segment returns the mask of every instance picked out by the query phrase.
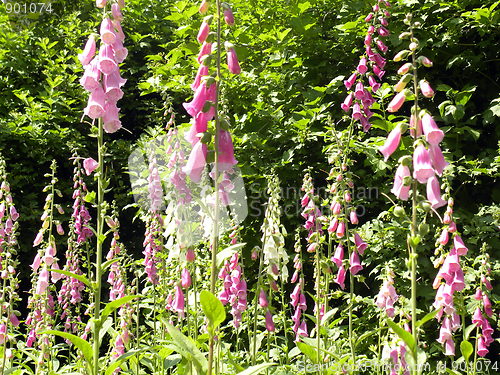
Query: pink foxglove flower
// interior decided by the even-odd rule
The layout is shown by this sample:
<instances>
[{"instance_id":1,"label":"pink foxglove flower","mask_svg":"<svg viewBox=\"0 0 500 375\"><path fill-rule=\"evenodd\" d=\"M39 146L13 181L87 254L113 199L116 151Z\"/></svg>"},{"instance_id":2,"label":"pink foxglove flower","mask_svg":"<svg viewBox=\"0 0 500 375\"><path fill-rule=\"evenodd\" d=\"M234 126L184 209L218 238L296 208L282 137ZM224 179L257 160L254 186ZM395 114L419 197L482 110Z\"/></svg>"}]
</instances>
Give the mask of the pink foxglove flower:
<instances>
[{"instance_id":1,"label":"pink foxglove flower","mask_svg":"<svg viewBox=\"0 0 500 375\"><path fill-rule=\"evenodd\" d=\"M262 288L259 294L259 306L264 307L268 307L269 303L265 292Z\"/></svg>"},{"instance_id":2,"label":"pink foxglove flower","mask_svg":"<svg viewBox=\"0 0 500 375\"><path fill-rule=\"evenodd\" d=\"M218 157L219 169L222 171L230 169L237 163L237 161L234 156L234 150L231 135L228 131L222 129L219 133L219 152Z\"/></svg>"},{"instance_id":3,"label":"pink foxglove flower","mask_svg":"<svg viewBox=\"0 0 500 375\"><path fill-rule=\"evenodd\" d=\"M103 116L105 111L104 109L105 105L105 94L101 86L99 86L90 94L87 106L84 110L84 113L92 119L96 119Z\"/></svg>"},{"instance_id":4,"label":"pink foxglove flower","mask_svg":"<svg viewBox=\"0 0 500 375\"><path fill-rule=\"evenodd\" d=\"M229 7L224 10L224 19L226 24L230 26L233 26L235 22L234 16L231 7L230 9Z\"/></svg>"},{"instance_id":5,"label":"pink foxglove flower","mask_svg":"<svg viewBox=\"0 0 500 375\"><path fill-rule=\"evenodd\" d=\"M102 42L109 45L113 44L116 40L116 36L113 24L111 20L112 19L106 18L102 21L100 28L100 34Z\"/></svg>"},{"instance_id":6,"label":"pink foxglove flower","mask_svg":"<svg viewBox=\"0 0 500 375\"><path fill-rule=\"evenodd\" d=\"M351 93L349 93L342 104L341 103L341 108L346 112L348 112L349 111L351 106L352 106L353 98L353 94Z\"/></svg>"},{"instance_id":7,"label":"pink foxglove flower","mask_svg":"<svg viewBox=\"0 0 500 375\"><path fill-rule=\"evenodd\" d=\"M465 245L461 237L457 234L458 235L455 235L453 239L454 241L454 246L456 250L458 255L461 256L466 255L468 251L468 249Z\"/></svg>"},{"instance_id":8,"label":"pink foxglove flower","mask_svg":"<svg viewBox=\"0 0 500 375\"><path fill-rule=\"evenodd\" d=\"M110 74L117 69L117 64L114 58L114 52L112 46L106 44L102 44L99 51L98 62L98 67L101 72L105 74Z\"/></svg>"},{"instance_id":9,"label":"pink foxglove flower","mask_svg":"<svg viewBox=\"0 0 500 375\"><path fill-rule=\"evenodd\" d=\"M199 140L194 146L191 152L186 165L183 169L184 173L190 176L191 180L196 183L200 182L202 174L206 164L207 147L208 146L200 141Z\"/></svg>"},{"instance_id":10,"label":"pink foxglove flower","mask_svg":"<svg viewBox=\"0 0 500 375\"><path fill-rule=\"evenodd\" d=\"M423 95L424 96L428 98L432 98L434 95L435 94L429 83L425 80L421 80L419 83L419 86L421 91Z\"/></svg>"},{"instance_id":11,"label":"pink foxglove flower","mask_svg":"<svg viewBox=\"0 0 500 375\"><path fill-rule=\"evenodd\" d=\"M97 161L92 158L86 158L83 162L83 166L88 177L95 169L97 169L98 165L99 165Z\"/></svg>"},{"instance_id":12,"label":"pink foxglove flower","mask_svg":"<svg viewBox=\"0 0 500 375\"><path fill-rule=\"evenodd\" d=\"M430 144L429 147L429 152L433 168L438 175L441 176L443 172L445 167L449 165L449 164L445 159L442 152L440 147L437 145Z\"/></svg>"},{"instance_id":13,"label":"pink foxglove flower","mask_svg":"<svg viewBox=\"0 0 500 375\"><path fill-rule=\"evenodd\" d=\"M201 44L206 41L207 38L210 31L210 27L206 20L202 22L202 23L199 31L197 37L198 42Z\"/></svg>"},{"instance_id":14,"label":"pink foxglove flower","mask_svg":"<svg viewBox=\"0 0 500 375\"><path fill-rule=\"evenodd\" d=\"M399 110L404 103L406 99L406 95L404 89L403 91L399 93L392 99L387 108L388 112L395 112Z\"/></svg>"},{"instance_id":15,"label":"pink foxglove flower","mask_svg":"<svg viewBox=\"0 0 500 375\"><path fill-rule=\"evenodd\" d=\"M341 243L336 248L334 256L331 259L339 268L342 267L342 264L344 256L344 248Z\"/></svg>"},{"instance_id":16,"label":"pink foxglove flower","mask_svg":"<svg viewBox=\"0 0 500 375\"><path fill-rule=\"evenodd\" d=\"M361 74L362 74L366 73L368 69L367 65L367 61L365 57L362 57L359 62L358 66L357 67L357 71Z\"/></svg>"},{"instance_id":17,"label":"pink foxglove flower","mask_svg":"<svg viewBox=\"0 0 500 375\"><path fill-rule=\"evenodd\" d=\"M267 331L272 332L276 331L275 330L275 324L274 324L272 315L268 309L266 312L265 320L265 324Z\"/></svg>"},{"instance_id":18,"label":"pink foxglove flower","mask_svg":"<svg viewBox=\"0 0 500 375\"><path fill-rule=\"evenodd\" d=\"M119 130L122 126L121 122L119 119L119 109L114 102L107 102L105 108L105 112L103 118L103 127L106 133L114 133Z\"/></svg>"},{"instance_id":19,"label":"pink foxglove flower","mask_svg":"<svg viewBox=\"0 0 500 375\"><path fill-rule=\"evenodd\" d=\"M182 318L184 315L185 303L185 299L184 294L180 286L181 285L176 285L175 290L175 294L173 304L172 306L174 311L176 311Z\"/></svg>"},{"instance_id":20,"label":"pink foxglove flower","mask_svg":"<svg viewBox=\"0 0 500 375\"><path fill-rule=\"evenodd\" d=\"M191 276L191 275L188 269L186 268L185 267L182 271L181 276L181 286L186 289L190 287L192 283Z\"/></svg>"},{"instance_id":21,"label":"pink foxglove flower","mask_svg":"<svg viewBox=\"0 0 500 375\"><path fill-rule=\"evenodd\" d=\"M407 200L409 196L410 185L404 185L404 179L411 176L410 171L408 167L400 164L396 171L393 188L392 187L391 192L399 199L403 200Z\"/></svg>"},{"instance_id":22,"label":"pink foxglove flower","mask_svg":"<svg viewBox=\"0 0 500 375\"><path fill-rule=\"evenodd\" d=\"M123 20L123 16L121 12L120 7L118 4L119 3L113 3L111 9L113 17L113 19L121 22Z\"/></svg>"},{"instance_id":23,"label":"pink foxglove flower","mask_svg":"<svg viewBox=\"0 0 500 375\"><path fill-rule=\"evenodd\" d=\"M443 131L439 129L434 120L427 112L422 117L422 125L423 133L425 134L427 142L433 145L437 145L443 140L444 136Z\"/></svg>"},{"instance_id":24,"label":"pink foxglove flower","mask_svg":"<svg viewBox=\"0 0 500 375\"><path fill-rule=\"evenodd\" d=\"M434 175L434 171L432 167L429 152L423 144L419 144L416 148L414 152L413 159L414 178L415 178L421 183L426 183L428 179Z\"/></svg>"},{"instance_id":25,"label":"pink foxglove flower","mask_svg":"<svg viewBox=\"0 0 500 375\"><path fill-rule=\"evenodd\" d=\"M379 147L379 151L381 152L384 157L384 161L387 161L390 156L396 151L399 146L401 138L401 126L397 125L389 134L383 146Z\"/></svg>"},{"instance_id":26,"label":"pink foxglove flower","mask_svg":"<svg viewBox=\"0 0 500 375\"><path fill-rule=\"evenodd\" d=\"M118 69L117 69L109 75L105 75L104 80L104 86L106 95L106 99L109 101L116 102L123 97L123 92L121 88L126 82L127 80L122 78Z\"/></svg>"},{"instance_id":27,"label":"pink foxglove flower","mask_svg":"<svg viewBox=\"0 0 500 375\"><path fill-rule=\"evenodd\" d=\"M336 278L335 277L334 282L338 284L341 288L343 291L345 288L345 283L346 273L346 269L342 266L340 266Z\"/></svg>"},{"instance_id":28,"label":"pink foxglove flower","mask_svg":"<svg viewBox=\"0 0 500 375\"><path fill-rule=\"evenodd\" d=\"M201 4L200 5L199 9L199 13L204 14L207 12L210 5L210 4L209 0L203 0Z\"/></svg>"},{"instance_id":29,"label":"pink foxglove flower","mask_svg":"<svg viewBox=\"0 0 500 375\"><path fill-rule=\"evenodd\" d=\"M78 58L82 65L84 66L90 63L90 61L94 58L96 50L96 44L95 39L93 35L91 35L86 43L85 47L82 53L78 55Z\"/></svg>"},{"instance_id":30,"label":"pink foxglove flower","mask_svg":"<svg viewBox=\"0 0 500 375\"><path fill-rule=\"evenodd\" d=\"M204 57L211 54L212 52L212 43L211 43L204 41L200 49L200 51L197 58L197 61L204 66Z\"/></svg>"},{"instance_id":31,"label":"pink foxglove flower","mask_svg":"<svg viewBox=\"0 0 500 375\"><path fill-rule=\"evenodd\" d=\"M354 236L354 240L356 248L360 255L363 255L365 250L366 250L367 246L366 242L364 241L358 233L355 233Z\"/></svg>"},{"instance_id":32,"label":"pink foxglove flower","mask_svg":"<svg viewBox=\"0 0 500 375\"><path fill-rule=\"evenodd\" d=\"M85 68L84 75L80 78L80 83L87 91L91 92L97 89L100 85L101 72L98 67L98 59L94 58Z\"/></svg>"},{"instance_id":33,"label":"pink foxglove flower","mask_svg":"<svg viewBox=\"0 0 500 375\"><path fill-rule=\"evenodd\" d=\"M439 181L436 176L432 176L428 179L427 184L427 199L431 202L431 206L435 209L446 205L447 201L443 200L441 194Z\"/></svg>"},{"instance_id":34,"label":"pink foxglove flower","mask_svg":"<svg viewBox=\"0 0 500 375\"><path fill-rule=\"evenodd\" d=\"M355 82L357 78L357 73L355 72L356 73L352 73L352 75L346 80L344 82L345 87L349 90Z\"/></svg>"},{"instance_id":35,"label":"pink foxglove flower","mask_svg":"<svg viewBox=\"0 0 500 375\"><path fill-rule=\"evenodd\" d=\"M350 271L352 275L356 275L357 273L363 269L363 266L361 265L359 256L356 250L355 250L353 251L352 252L349 260L350 266Z\"/></svg>"},{"instance_id":36,"label":"pink foxglove flower","mask_svg":"<svg viewBox=\"0 0 500 375\"><path fill-rule=\"evenodd\" d=\"M227 50L227 62L229 71L233 74L239 74L241 73L241 69L238 60L235 49L232 47Z\"/></svg>"}]
</instances>

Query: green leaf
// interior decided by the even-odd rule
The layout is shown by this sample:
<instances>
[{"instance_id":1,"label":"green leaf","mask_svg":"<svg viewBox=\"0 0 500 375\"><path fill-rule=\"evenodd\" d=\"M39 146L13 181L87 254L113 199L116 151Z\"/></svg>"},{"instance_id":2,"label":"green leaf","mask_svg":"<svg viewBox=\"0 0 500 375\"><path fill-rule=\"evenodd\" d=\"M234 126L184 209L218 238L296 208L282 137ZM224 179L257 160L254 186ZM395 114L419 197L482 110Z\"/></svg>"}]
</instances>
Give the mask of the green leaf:
<instances>
[{"instance_id":1,"label":"green leaf","mask_svg":"<svg viewBox=\"0 0 500 375\"><path fill-rule=\"evenodd\" d=\"M415 342L413 336L408 332L395 323L390 319L385 320L390 327L406 344L407 345L410 352L414 352L415 346Z\"/></svg>"},{"instance_id":2,"label":"green leaf","mask_svg":"<svg viewBox=\"0 0 500 375\"><path fill-rule=\"evenodd\" d=\"M100 320L102 322L104 322L109 315L114 311L123 305L137 298L142 297L139 295L132 295L130 296L126 296L110 302L106 304L104 308L101 313Z\"/></svg>"},{"instance_id":3,"label":"green leaf","mask_svg":"<svg viewBox=\"0 0 500 375\"><path fill-rule=\"evenodd\" d=\"M419 327L426 323L428 321L434 318L440 310L441 309L437 309L425 315L423 318L416 322L416 327Z\"/></svg>"},{"instance_id":4,"label":"green leaf","mask_svg":"<svg viewBox=\"0 0 500 375\"><path fill-rule=\"evenodd\" d=\"M56 269L50 269L47 271L59 273L64 275L75 279L82 282L90 288L92 289L91 283L88 279L88 278L83 275L78 275L69 271L67 271Z\"/></svg>"},{"instance_id":5,"label":"green leaf","mask_svg":"<svg viewBox=\"0 0 500 375\"><path fill-rule=\"evenodd\" d=\"M304 342L297 342L297 346L303 354L307 356L314 364L318 364L318 353L316 349L309 345Z\"/></svg>"},{"instance_id":6,"label":"green leaf","mask_svg":"<svg viewBox=\"0 0 500 375\"><path fill-rule=\"evenodd\" d=\"M208 370L208 365L207 361L205 357L196 346L194 342L179 331L179 330L164 319L160 318L164 323L171 337L173 345L175 350L189 362L192 361L199 373L206 373Z\"/></svg>"},{"instance_id":7,"label":"green leaf","mask_svg":"<svg viewBox=\"0 0 500 375\"><path fill-rule=\"evenodd\" d=\"M93 191L89 191L85 196L84 200L88 203L94 203L96 198L96 193Z\"/></svg>"},{"instance_id":8,"label":"green leaf","mask_svg":"<svg viewBox=\"0 0 500 375\"><path fill-rule=\"evenodd\" d=\"M474 350L473 345L468 341L462 341L460 345L460 349L463 356L465 360L465 362L468 362L469 359Z\"/></svg>"},{"instance_id":9,"label":"green leaf","mask_svg":"<svg viewBox=\"0 0 500 375\"><path fill-rule=\"evenodd\" d=\"M122 364L128 360L129 360L137 354L145 351L150 349L150 347L144 347L146 348L137 349L133 349L124 354L119 357L114 361L110 363L108 367L106 368L105 375L112 375L116 369L122 365Z\"/></svg>"},{"instance_id":10,"label":"green leaf","mask_svg":"<svg viewBox=\"0 0 500 375\"><path fill-rule=\"evenodd\" d=\"M93 362L93 353L91 344L82 338L72 334L55 330L46 330L39 333L59 336L70 341L76 347L81 351L90 369Z\"/></svg>"},{"instance_id":11,"label":"green leaf","mask_svg":"<svg viewBox=\"0 0 500 375\"><path fill-rule=\"evenodd\" d=\"M203 311L207 317L209 321L209 325L214 331L226 318L226 313L223 305L221 301L211 293L205 290L200 293L200 301Z\"/></svg>"},{"instance_id":12,"label":"green leaf","mask_svg":"<svg viewBox=\"0 0 500 375\"><path fill-rule=\"evenodd\" d=\"M275 365L274 363L265 363L253 366L252 366L243 371L240 372L236 375L254 375L258 374L264 370L272 366L276 366Z\"/></svg>"}]
</instances>

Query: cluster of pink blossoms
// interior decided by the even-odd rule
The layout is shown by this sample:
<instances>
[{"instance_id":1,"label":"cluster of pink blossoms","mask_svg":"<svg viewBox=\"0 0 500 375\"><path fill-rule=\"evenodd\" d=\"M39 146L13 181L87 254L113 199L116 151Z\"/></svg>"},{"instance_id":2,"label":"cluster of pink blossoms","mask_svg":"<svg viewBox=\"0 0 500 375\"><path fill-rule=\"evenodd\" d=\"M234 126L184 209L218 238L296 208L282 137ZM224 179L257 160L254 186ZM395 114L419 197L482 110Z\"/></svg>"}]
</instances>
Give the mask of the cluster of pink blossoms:
<instances>
[{"instance_id":1,"label":"cluster of pink blossoms","mask_svg":"<svg viewBox=\"0 0 500 375\"><path fill-rule=\"evenodd\" d=\"M90 94L84 114L94 120L102 118L104 130L108 133L113 133L120 129L122 125L119 119L119 109L116 103L124 96L121 88L127 81L120 76L119 66L125 59L128 53L127 49L123 45L125 36L120 25L123 18L121 10L124 5L124 1L118 1L111 5L112 18L105 17L100 26L100 35L101 45L96 56L96 39L94 35L90 36L82 53L77 56L85 69L80 83ZM96 6L105 8L107 1L100 0Z\"/></svg>"},{"instance_id":2,"label":"cluster of pink blossoms","mask_svg":"<svg viewBox=\"0 0 500 375\"><path fill-rule=\"evenodd\" d=\"M461 291L465 288L464 273L460 264L460 256L466 255L468 250L463 241L457 232L457 228L453 218L453 201L450 197L447 209L443 219L444 227L438 240L439 245L444 246L449 244L451 248L449 252L444 259L440 269L435 278L433 284L433 288L437 290L434 307L439 310L437 317L438 321L444 316L441 327L438 342L444 345L446 355L455 355L455 346L452 334L461 327L460 321L460 317L455 308L453 299L455 292ZM450 234L454 237L450 240Z\"/></svg>"},{"instance_id":3,"label":"cluster of pink blossoms","mask_svg":"<svg viewBox=\"0 0 500 375\"><path fill-rule=\"evenodd\" d=\"M445 167L449 164L444 158L440 145L444 137L444 133L437 125L429 112L412 109L410 120L410 135L416 139L413 156L413 178L422 184L426 184L427 198L434 210L447 204L446 200L442 199L439 180L436 175L441 176ZM407 200L410 194L412 174L410 170L410 163L409 159L402 158L395 174L394 184L391 191L398 199ZM379 149L386 161L398 149L402 135L405 131L405 125L399 123L389 134L384 144ZM405 100L407 93L397 84L396 90L403 90L396 95L388 106L389 112L395 112L400 109ZM431 61L424 57L417 60L425 66L432 66ZM421 83L421 93L427 97L431 97L435 94L424 90ZM408 63L403 66L406 73L412 64Z\"/></svg>"},{"instance_id":4,"label":"cluster of pink blossoms","mask_svg":"<svg viewBox=\"0 0 500 375\"><path fill-rule=\"evenodd\" d=\"M272 315L269 308L269 302L267 296L267 295L264 289L261 289L259 295L258 302L260 307L261 307L266 310L265 317L265 325L268 332L274 332L275 330L275 326Z\"/></svg>"},{"instance_id":5,"label":"cluster of pink blossoms","mask_svg":"<svg viewBox=\"0 0 500 375\"><path fill-rule=\"evenodd\" d=\"M194 96L191 102L182 104L187 112L193 119L193 123L190 129L186 134L186 139L193 147L183 171L196 183L200 182L207 160L208 147L203 138L208 129L208 124L216 115L217 87L216 77L210 75L210 68L213 62L212 47L214 35L210 31L210 26L213 16L207 16L202 23L197 38L198 42L202 44L198 58L200 65L195 80L191 86L194 91ZM230 173L237 161L234 156L234 152L231 134L226 129L220 129L217 134L218 140L218 172ZM231 43L225 42L228 68L230 73L237 74L241 72L235 50ZM228 26L234 25L234 17L230 7L224 3L224 19ZM223 203L228 201L226 185L220 182L218 188L221 194L221 199ZM209 8L209 2L205 1L200 5L200 13L205 14Z\"/></svg>"},{"instance_id":6,"label":"cluster of pink blossoms","mask_svg":"<svg viewBox=\"0 0 500 375\"><path fill-rule=\"evenodd\" d=\"M4 302L0 305L0 345L4 346L6 358L12 358L13 352L5 343L11 339L10 332L12 326L16 327L20 324L15 307L16 303L19 299L17 291L19 287L16 271L17 262L16 258L17 252L17 231L19 215L15 207L7 179L4 160L0 157L0 177L1 181L0 188L0 276L3 283L3 287L0 291L0 300Z\"/></svg>"},{"instance_id":7,"label":"cluster of pink blossoms","mask_svg":"<svg viewBox=\"0 0 500 375\"><path fill-rule=\"evenodd\" d=\"M294 324L292 328L295 334L295 341L299 342L301 337L308 337L308 331L306 321L301 314L307 310L306 298L303 292L304 288L304 280L302 276L302 268L301 251L300 236L297 231L295 249L296 254L294 260L294 273L292 276L291 282L297 284L290 296L292 306L295 310L292 316L292 320Z\"/></svg>"},{"instance_id":8,"label":"cluster of pink blossoms","mask_svg":"<svg viewBox=\"0 0 500 375\"><path fill-rule=\"evenodd\" d=\"M404 343L398 342L395 346L391 347L386 344L383 348L382 353L382 359L392 361L392 363L390 375L397 375L402 373L404 375L410 375L409 367L406 361L406 355L407 351L406 347ZM406 323L405 327L407 331L409 331L409 327Z\"/></svg>"},{"instance_id":9,"label":"cluster of pink blossoms","mask_svg":"<svg viewBox=\"0 0 500 375\"><path fill-rule=\"evenodd\" d=\"M145 238L143 242L144 250L143 249L145 271L149 282L155 285L159 282L157 265L159 261L157 255L161 250L162 246L161 245L162 219L160 215L156 213L150 213L148 216L148 220L146 223L146 227Z\"/></svg>"},{"instance_id":10,"label":"cluster of pink blossoms","mask_svg":"<svg viewBox=\"0 0 500 375\"><path fill-rule=\"evenodd\" d=\"M119 222L116 216L111 218L107 218L107 223L113 233L110 249L106 257L107 261L115 260L110 266L110 270L107 281L110 285L109 300L113 301L132 293L131 289L126 287L126 272L123 266L123 257L126 252L123 245L120 241L119 230ZM118 311L119 329L113 343L113 348L111 354L112 358L117 358L125 353L125 347L130 341L131 333L129 329L132 321L133 307L129 304L125 304L120 307ZM121 369L117 368L114 373L119 373Z\"/></svg>"},{"instance_id":11,"label":"cluster of pink blossoms","mask_svg":"<svg viewBox=\"0 0 500 375\"><path fill-rule=\"evenodd\" d=\"M87 187L83 179L82 169L77 159L75 159L75 163L73 182L74 182L73 189L74 189L72 198L74 198L72 218L74 222L74 230L77 237L76 242L80 245L87 241L93 234L93 233L89 226L89 222L91 221L91 217L85 205L85 197L88 192ZM86 167L86 174L90 175L94 169L95 163L91 168L89 164L93 159L88 158L84 162L84 167Z\"/></svg>"},{"instance_id":12,"label":"cluster of pink blossoms","mask_svg":"<svg viewBox=\"0 0 500 375\"><path fill-rule=\"evenodd\" d=\"M334 180L329 191L335 195L330 206L331 216L328 231L330 235L334 235L339 242L333 255L331 260L338 268L337 274L334 281L344 290L347 269L344 265L345 247L344 249L345 241L353 240L355 246L349 257L349 270L353 276L360 272L363 268L360 261L360 255L362 256L367 247L366 243L356 231L347 230L348 223L355 225L359 224L359 220L357 216L355 207L352 204L352 197L351 192L354 186L351 176L348 171L348 165L342 165L337 172L334 167L331 169L329 178ZM352 234L352 239L346 239L346 233Z\"/></svg>"},{"instance_id":13,"label":"cluster of pink blossoms","mask_svg":"<svg viewBox=\"0 0 500 375\"><path fill-rule=\"evenodd\" d=\"M366 23L371 23L368 28L364 42L365 46L365 52L361 58L355 71L344 83L345 87L350 90L341 107L345 112L349 112L352 107L352 119L361 123L364 131L368 131L371 126L369 120L373 114L370 109L376 101L372 96L381 86L377 79L381 80L385 73L384 68L386 64L386 59L380 54L385 54L388 49L381 38L387 37L390 34L387 28L390 14L387 8L392 5L386 0L379 0L373 7L373 11L365 19ZM369 86L371 87L371 92L365 88L365 78L367 78ZM374 51L372 47L374 42L378 52Z\"/></svg>"},{"instance_id":14,"label":"cluster of pink blossoms","mask_svg":"<svg viewBox=\"0 0 500 375\"><path fill-rule=\"evenodd\" d=\"M376 300L376 304L380 309L384 309L388 317L394 317L395 313L394 306L395 302L397 301L399 297L395 289L392 271L388 271L388 275L381 288L377 296Z\"/></svg>"},{"instance_id":15,"label":"cluster of pink blossoms","mask_svg":"<svg viewBox=\"0 0 500 375\"><path fill-rule=\"evenodd\" d=\"M307 252L314 253L319 248L323 232L322 228L325 218L318 207L315 202L319 199L314 193L314 188L312 178L308 172L304 177L304 181L301 190L305 192L301 200L301 205L303 209L302 216L307 222L303 225L308 231L307 241L308 243Z\"/></svg>"},{"instance_id":16,"label":"cluster of pink blossoms","mask_svg":"<svg viewBox=\"0 0 500 375\"><path fill-rule=\"evenodd\" d=\"M223 289L219 294L218 299L225 305L229 303L231 307L231 313L233 316L233 325L237 328L239 327L242 319L242 314L247 308L247 284L243 277L242 268L239 262L239 257L238 253L234 253L229 261L226 261L224 266L220 271L218 277L219 279L223 280Z\"/></svg>"},{"instance_id":17,"label":"cluster of pink blossoms","mask_svg":"<svg viewBox=\"0 0 500 375\"><path fill-rule=\"evenodd\" d=\"M493 288L486 275L491 274L491 269L488 261L490 256L486 253L482 262L482 267L485 272L481 277L481 285L475 290L474 299L478 301L479 305L476 309L473 315L472 322L482 331L478 339L477 348L477 354L482 357L486 356L489 352L488 347L494 341L493 336L494 331L489 322L487 317L492 318L493 316L492 304L488 296L488 291L491 291Z\"/></svg>"}]
</instances>

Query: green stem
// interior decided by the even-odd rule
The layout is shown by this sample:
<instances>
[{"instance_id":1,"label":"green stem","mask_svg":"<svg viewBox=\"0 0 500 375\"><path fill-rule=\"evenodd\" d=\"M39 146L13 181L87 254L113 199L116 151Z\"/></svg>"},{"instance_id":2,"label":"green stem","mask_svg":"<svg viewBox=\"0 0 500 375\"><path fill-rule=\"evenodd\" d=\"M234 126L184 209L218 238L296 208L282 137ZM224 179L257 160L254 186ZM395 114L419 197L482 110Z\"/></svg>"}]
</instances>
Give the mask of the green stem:
<instances>
[{"instance_id":1,"label":"green stem","mask_svg":"<svg viewBox=\"0 0 500 375\"><path fill-rule=\"evenodd\" d=\"M213 235L211 259L211 269L210 290L212 294L215 294L217 271L216 256L217 256L219 241L219 191L218 187L219 181L218 156L219 144L220 118L219 113L221 69L221 4L220 0L216 0L217 14L217 66L216 89L215 116L215 140L214 179L215 195L214 214ZM214 355L214 337L211 335L209 340L208 375L212 374Z\"/></svg>"},{"instance_id":2,"label":"green stem","mask_svg":"<svg viewBox=\"0 0 500 375\"><path fill-rule=\"evenodd\" d=\"M476 337L474 349L474 353L473 370L473 375L476 375L477 371L477 362L478 358L477 353L478 345L479 327L476 327Z\"/></svg>"},{"instance_id":3,"label":"green stem","mask_svg":"<svg viewBox=\"0 0 500 375\"><path fill-rule=\"evenodd\" d=\"M320 255L319 246L316 250L315 258L316 258L316 303L316 342L317 358L317 362L319 365L322 363L321 356L320 346L321 344L320 340L321 340L320 332L321 326L321 302L322 298L321 293L321 276ZM318 366L318 374L322 374L321 366ZM316 222L316 228L318 225L316 220Z\"/></svg>"},{"instance_id":4,"label":"green stem","mask_svg":"<svg viewBox=\"0 0 500 375\"><path fill-rule=\"evenodd\" d=\"M104 196L104 181L103 177L104 171L103 132L103 128L102 119L98 119L98 170L97 177L98 183L97 206L97 237L95 273L94 296L94 315L93 350L93 375L99 375L99 363L100 335L101 324L100 320L101 289L102 259L102 251L103 239L102 241L104 218L103 212Z\"/></svg>"}]
</instances>

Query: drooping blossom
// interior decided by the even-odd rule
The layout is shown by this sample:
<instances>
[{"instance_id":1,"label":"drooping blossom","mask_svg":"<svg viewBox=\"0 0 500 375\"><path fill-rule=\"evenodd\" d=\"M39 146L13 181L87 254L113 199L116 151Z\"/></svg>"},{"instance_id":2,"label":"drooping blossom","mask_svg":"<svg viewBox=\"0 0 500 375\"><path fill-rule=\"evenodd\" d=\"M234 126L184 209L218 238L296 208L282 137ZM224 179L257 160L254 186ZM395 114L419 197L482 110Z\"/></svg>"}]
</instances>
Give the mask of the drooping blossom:
<instances>
[{"instance_id":1,"label":"drooping blossom","mask_svg":"<svg viewBox=\"0 0 500 375\"><path fill-rule=\"evenodd\" d=\"M401 138L401 126L397 125L389 134L383 146L378 148L380 152L381 152L384 157L384 161L387 161L390 156L396 151L399 146Z\"/></svg>"},{"instance_id":2,"label":"drooping blossom","mask_svg":"<svg viewBox=\"0 0 500 375\"><path fill-rule=\"evenodd\" d=\"M394 317L394 305L396 301L397 301L399 297L395 290L394 285L393 275L392 271L389 271L388 275L383 284L377 296L376 301L376 305L381 309L385 310L386 314L390 317Z\"/></svg>"},{"instance_id":3,"label":"drooping blossom","mask_svg":"<svg viewBox=\"0 0 500 375\"><path fill-rule=\"evenodd\" d=\"M239 257L238 253L234 253L230 260L225 262L224 266L220 271L218 277L219 279L223 280L223 288L219 295L219 299L224 305L229 304L231 307L231 313L233 317L233 321L232 322L235 328L239 328L242 320L242 314L247 308L247 285L242 273L242 268L239 262Z\"/></svg>"}]
</instances>

